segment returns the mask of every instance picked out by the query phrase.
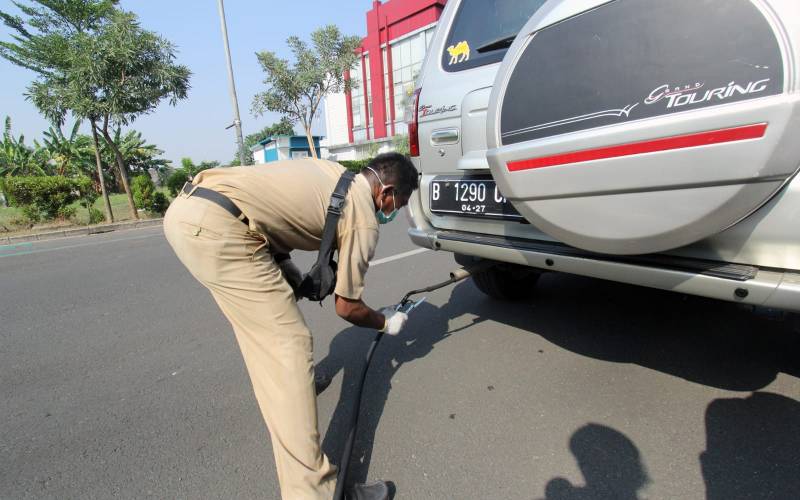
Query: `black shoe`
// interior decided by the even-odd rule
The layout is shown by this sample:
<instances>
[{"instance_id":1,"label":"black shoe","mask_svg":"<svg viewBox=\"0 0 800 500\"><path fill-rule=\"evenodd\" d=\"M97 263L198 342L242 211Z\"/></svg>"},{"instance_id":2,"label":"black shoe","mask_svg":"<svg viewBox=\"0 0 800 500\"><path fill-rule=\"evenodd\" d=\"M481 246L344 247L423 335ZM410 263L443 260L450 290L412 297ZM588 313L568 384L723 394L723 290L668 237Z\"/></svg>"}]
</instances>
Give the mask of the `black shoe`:
<instances>
[{"instance_id":1,"label":"black shoe","mask_svg":"<svg viewBox=\"0 0 800 500\"><path fill-rule=\"evenodd\" d=\"M316 396L320 394L331 384L332 378L325 374L314 371L314 383Z\"/></svg>"},{"instance_id":2,"label":"black shoe","mask_svg":"<svg viewBox=\"0 0 800 500\"><path fill-rule=\"evenodd\" d=\"M353 485L345 494L345 500L389 500L389 488L387 483L383 481L375 481L368 483L358 483Z\"/></svg>"}]
</instances>

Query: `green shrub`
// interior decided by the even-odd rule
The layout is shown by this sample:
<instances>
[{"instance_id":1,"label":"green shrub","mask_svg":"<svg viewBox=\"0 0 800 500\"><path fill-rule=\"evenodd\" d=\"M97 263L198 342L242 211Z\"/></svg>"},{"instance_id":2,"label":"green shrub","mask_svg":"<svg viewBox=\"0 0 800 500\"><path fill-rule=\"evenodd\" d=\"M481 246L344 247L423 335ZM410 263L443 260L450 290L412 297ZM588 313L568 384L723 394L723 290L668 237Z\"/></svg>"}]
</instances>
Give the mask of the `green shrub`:
<instances>
[{"instance_id":1,"label":"green shrub","mask_svg":"<svg viewBox=\"0 0 800 500\"><path fill-rule=\"evenodd\" d=\"M90 179L86 177L68 178L60 176L22 176L18 177L8 177L4 179L5 190L11 205L21 208L24 215L33 222L54 219L65 215L70 216L70 211L66 208L76 200L93 197L93 187Z\"/></svg>"},{"instance_id":2,"label":"green shrub","mask_svg":"<svg viewBox=\"0 0 800 500\"><path fill-rule=\"evenodd\" d=\"M170 175L167 179L166 184L172 197L177 196L178 192L182 187L189 179L188 175L186 171L182 169L178 169Z\"/></svg>"},{"instance_id":3,"label":"green shrub","mask_svg":"<svg viewBox=\"0 0 800 500\"><path fill-rule=\"evenodd\" d=\"M156 213L163 216L167 209L169 205L169 201L165 194L158 191L154 193L154 194L151 206L148 210L152 213Z\"/></svg>"},{"instance_id":4,"label":"green shrub","mask_svg":"<svg viewBox=\"0 0 800 500\"><path fill-rule=\"evenodd\" d=\"M132 184L133 197L137 207L145 210L151 213L163 215L169 205L166 195L156 190L155 186L152 180L149 176L138 176L133 179Z\"/></svg>"},{"instance_id":5,"label":"green shrub","mask_svg":"<svg viewBox=\"0 0 800 500\"><path fill-rule=\"evenodd\" d=\"M337 162L348 170L357 173L361 171L369 163L370 159L363 160L342 160Z\"/></svg>"},{"instance_id":6,"label":"green shrub","mask_svg":"<svg viewBox=\"0 0 800 500\"><path fill-rule=\"evenodd\" d=\"M103 212L93 207L88 208L89 215L88 224L98 224L105 221L105 216Z\"/></svg>"},{"instance_id":7,"label":"green shrub","mask_svg":"<svg viewBox=\"0 0 800 500\"><path fill-rule=\"evenodd\" d=\"M88 210L92 208L95 202L101 194L97 192L91 184L88 178L85 180L89 181L89 185L85 189L81 188L81 197L80 204Z\"/></svg>"},{"instance_id":8,"label":"green shrub","mask_svg":"<svg viewBox=\"0 0 800 500\"><path fill-rule=\"evenodd\" d=\"M58 208L57 217L58 219L67 220L73 219L77 212L77 208L73 205L66 206Z\"/></svg>"},{"instance_id":9,"label":"green shrub","mask_svg":"<svg viewBox=\"0 0 800 500\"><path fill-rule=\"evenodd\" d=\"M31 205L26 205L21 207L23 219L28 221L32 224L38 223L42 220L42 216L41 212L37 206Z\"/></svg>"},{"instance_id":10,"label":"green shrub","mask_svg":"<svg viewBox=\"0 0 800 500\"><path fill-rule=\"evenodd\" d=\"M139 208L147 210L152 205L153 195L155 191L155 186L149 175L140 175L133 178L131 186L132 191L135 204Z\"/></svg>"}]
</instances>

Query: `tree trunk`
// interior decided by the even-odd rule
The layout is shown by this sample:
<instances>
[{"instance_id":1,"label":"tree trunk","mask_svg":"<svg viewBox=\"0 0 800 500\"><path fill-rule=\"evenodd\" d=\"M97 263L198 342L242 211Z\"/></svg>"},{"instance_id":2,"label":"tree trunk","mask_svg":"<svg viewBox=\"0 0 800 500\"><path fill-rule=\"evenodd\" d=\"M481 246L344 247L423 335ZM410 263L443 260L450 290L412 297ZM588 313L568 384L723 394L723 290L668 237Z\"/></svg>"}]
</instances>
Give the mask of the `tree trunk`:
<instances>
[{"instance_id":1,"label":"tree trunk","mask_svg":"<svg viewBox=\"0 0 800 500\"><path fill-rule=\"evenodd\" d=\"M318 157L310 127L304 127L306 132L306 135L308 142L310 150L314 159L317 159Z\"/></svg>"},{"instance_id":2,"label":"tree trunk","mask_svg":"<svg viewBox=\"0 0 800 500\"><path fill-rule=\"evenodd\" d=\"M124 159L118 147L109 134L105 123L102 132L103 136L108 146L113 150L123 187L127 196L131 212L134 219L138 220L139 216L135 204L129 184Z\"/></svg>"},{"instance_id":3,"label":"tree trunk","mask_svg":"<svg viewBox=\"0 0 800 500\"><path fill-rule=\"evenodd\" d=\"M110 181L111 183L110 190L115 193L124 192L124 187L120 175L119 169L115 167L116 160L112 160L111 165L105 165L110 174Z\"/></svg>"},{"instance_id":4,"label":"tree trunk","mask_svg":"<svg viewBox=\"0 0 800 500\"><path fill-rule=\"evenodd\" d=\"M91 120L92 135L94 143L95 155L98 177L100 187L103 199L106 221L113 223L114 219L108 194L105 185L104 175L102 167L102 163L100 155L99 142L94 120Z\"/></svg>"}]
</instances>

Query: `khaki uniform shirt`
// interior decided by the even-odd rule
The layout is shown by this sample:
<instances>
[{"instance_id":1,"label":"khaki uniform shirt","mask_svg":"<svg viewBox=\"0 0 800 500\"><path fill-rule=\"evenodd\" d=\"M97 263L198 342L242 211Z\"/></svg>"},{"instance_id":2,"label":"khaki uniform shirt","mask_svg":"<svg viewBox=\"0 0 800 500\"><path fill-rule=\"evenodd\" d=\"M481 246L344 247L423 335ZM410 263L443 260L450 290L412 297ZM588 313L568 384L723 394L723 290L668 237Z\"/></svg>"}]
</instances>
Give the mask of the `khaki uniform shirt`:
<instances>
[{"instance_id":1,"label":"khaki uniform shirt","mask_svg":"<svg viewBox=\"0 0 800 500\"><path fill-rule=\"evenodd\" d=\"M253 166L209 169L198 173L193 183L220 192L233 201L249 219L251 229L265 236L273 253L287 253L294 250L319 251L330 196L344 169L340 164L324 160L298 159ZM378 228L370 184L363 175L357 175L349 189L338 225L337 237L339 253L336 294L349 299L360 300L364 287L364 279L378 242Z\"/></svg>"}]
</instances>

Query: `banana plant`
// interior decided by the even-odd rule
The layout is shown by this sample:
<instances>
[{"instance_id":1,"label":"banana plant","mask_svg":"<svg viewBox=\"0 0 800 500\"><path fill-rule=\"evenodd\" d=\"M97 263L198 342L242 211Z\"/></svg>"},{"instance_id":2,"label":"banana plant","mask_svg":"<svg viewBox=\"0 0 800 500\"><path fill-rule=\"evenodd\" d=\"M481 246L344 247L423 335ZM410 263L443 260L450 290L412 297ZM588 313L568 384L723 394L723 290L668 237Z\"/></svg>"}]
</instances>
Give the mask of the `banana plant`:
<instances>
[{"instance_id":1,"label":"banana plant","mask_svg":"<svg viewBox=\"0 0 800 500\"><path fill-rule=\"evenodd\" d=\"M33 147L26 146L24 135L15 138L12 133L10 117L6 117L2 143L0 149L0 177L9 176L32 175L48 175L51 169L49 164L50 158L47 150L34 140Z\"/></svg>"},{"instance_id":2,"label":"banana plant","mask_svg":"<svg viewBox=\"0 0 800 500\"><path fill-rule=\"evenodd\" d=\"M141 132L134 130L130 130L123 135L121 129L117 128L114 132L113 140L122 155L129 172L133 174L147 174L150 169L160 172L165 169L170 162L162 158L157 158L165 152L159 149L153 144L149 144L142 136ZM108 148L104 148L104 158L108 163L113 165L114 157L114 153Z\"/></svg>"},{"instance_id":3,"label":"banana plant","mask_svg":"<svg viewBox=\"0 0 800 500\"><path fill-rule=\"evenodd\" d=\"M43 142L55 164L57 175L75 175L80 174L90 176L96 175L93 163L93 148L89 136L79 135L80 121L76 121L69 135L66 137L59 126L51 127L43 133L44 137Z\"/></svg>"}]
</instances>

